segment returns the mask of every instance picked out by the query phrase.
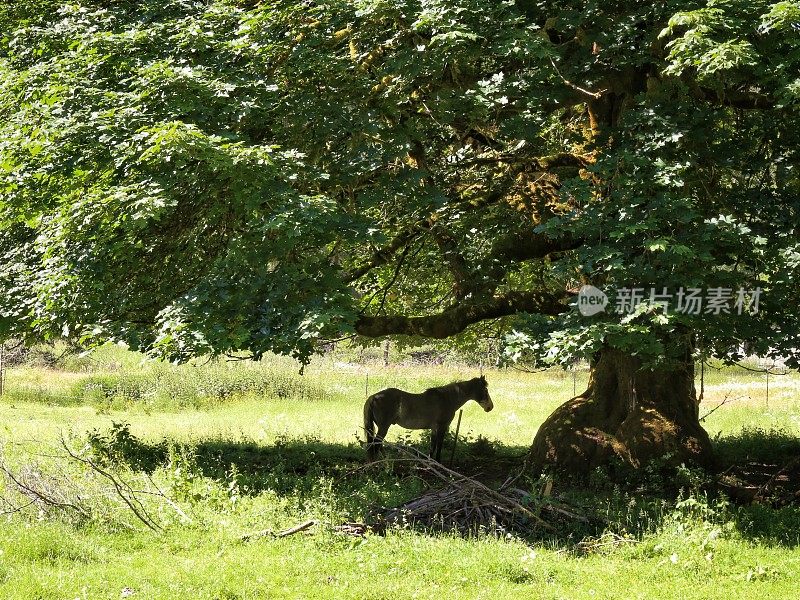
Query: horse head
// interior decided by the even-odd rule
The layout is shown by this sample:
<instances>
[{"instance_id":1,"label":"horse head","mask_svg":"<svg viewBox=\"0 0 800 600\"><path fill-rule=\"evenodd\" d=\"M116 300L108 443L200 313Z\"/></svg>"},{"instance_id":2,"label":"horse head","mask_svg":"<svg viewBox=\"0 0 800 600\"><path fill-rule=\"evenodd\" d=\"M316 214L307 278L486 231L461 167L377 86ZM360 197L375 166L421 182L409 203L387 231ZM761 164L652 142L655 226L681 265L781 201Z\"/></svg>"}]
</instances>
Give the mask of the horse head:
<instances>
[{"instance_id":1,"label":"horse head","mask_svg":"<svg viewBox=\"0 0 800 600\"><path fill-rule=\"evenodd\" d=\"M476 378L478 391L477 395L475 399L482 408L487 412L491 411L493 408L493 403L488 391L488 383L484 375L482 375L478 378Z\"/></svg>"}]
</instances>

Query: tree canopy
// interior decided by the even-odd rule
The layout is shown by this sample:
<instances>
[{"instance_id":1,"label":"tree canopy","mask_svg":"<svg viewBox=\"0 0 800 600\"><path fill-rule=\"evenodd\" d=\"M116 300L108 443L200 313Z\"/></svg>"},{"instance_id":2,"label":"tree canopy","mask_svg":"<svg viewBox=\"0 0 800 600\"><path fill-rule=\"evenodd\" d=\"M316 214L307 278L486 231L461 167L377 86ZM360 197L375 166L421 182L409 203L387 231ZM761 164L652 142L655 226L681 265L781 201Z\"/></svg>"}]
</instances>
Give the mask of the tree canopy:
<instances>
[{"instance_id":1,"label":"tree canopy","mask_svg":"<svg viewBox=\"0 0 800 600\"><path fill-rule=\"evenodd\" d=\"M306 361L320 342L347 335L449 338L489 321L507 334L510 351L566 360L609 346L655 360L669 354L670 338L697 335L706 353L735 360L743 343L759 354L787 354L800 345L797 285L800 119L800 3L742 0L624 2L436 0L274 1L239 0L22 0L0 8L0 337L80 336L88 341L117 340L156 355L181 360L199 354L242 350L287 353ZM645 300L630 311L583 317L571 306L577 289L587 282L608 291L642 288ZM661 309L649 290L673 292L681 288L732 290L729 311L689 313ZM737 290L761 290L758 312L732 310Z\"/></svg>"}]
</instances>

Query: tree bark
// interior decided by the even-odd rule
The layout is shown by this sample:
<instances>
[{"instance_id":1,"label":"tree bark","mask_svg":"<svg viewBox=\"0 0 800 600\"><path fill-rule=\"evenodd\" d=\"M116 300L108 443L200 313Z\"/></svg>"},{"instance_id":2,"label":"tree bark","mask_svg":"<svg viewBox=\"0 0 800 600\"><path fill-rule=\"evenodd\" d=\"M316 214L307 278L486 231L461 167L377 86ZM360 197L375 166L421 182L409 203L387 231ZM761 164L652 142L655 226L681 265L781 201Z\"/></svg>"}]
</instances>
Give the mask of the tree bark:
<instances>
[{"instance_id":1,"label":"tree bark","mask_svg":"<svg viewBox=\"0 0 800 600\"><path fill-rule=\"evenodd\" d=\"M577 474L586 474L597 466L609 464L615 459L636 469L655 459L663 460L666 465L678 466L682 463L709 468L713 467L713 454L710 439L698 421L698 405L694 384L694 365L690 354L670 368L654 371L643 369L639 359L615 349L604 349L593 365L587 390L559 407L549 416L537 432L531 450L532 464L538 467L550 467Z\"/></svg>"}]
</instances>

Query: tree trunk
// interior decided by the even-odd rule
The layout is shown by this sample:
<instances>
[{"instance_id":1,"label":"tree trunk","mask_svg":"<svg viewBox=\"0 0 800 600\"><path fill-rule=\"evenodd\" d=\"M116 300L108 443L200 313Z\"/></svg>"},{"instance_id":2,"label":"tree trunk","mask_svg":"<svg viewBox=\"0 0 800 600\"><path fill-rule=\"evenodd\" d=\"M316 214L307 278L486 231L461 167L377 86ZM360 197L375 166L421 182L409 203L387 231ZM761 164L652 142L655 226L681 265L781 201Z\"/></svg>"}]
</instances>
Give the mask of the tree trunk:
<instances>
[{"instance_id":1,"label":"tree trunk","mask_svg":"<svg viewBox=\"0 0 800 600\"><path fill-rule=\"evenodd\" d=\"M708 435L698 421L698 406L694 384L694 365L690 354L670 368L657 371L642 369L640 360L615 349L604 349L593 365L587 390L556 409L541 426L531 448L532 463L538 467L552 466L559 470L583 474L615 458L637 469L654 459L663 459L668 465L691 464L708 468L713 467L713 453Z\"/></svg>"}]
</instances>

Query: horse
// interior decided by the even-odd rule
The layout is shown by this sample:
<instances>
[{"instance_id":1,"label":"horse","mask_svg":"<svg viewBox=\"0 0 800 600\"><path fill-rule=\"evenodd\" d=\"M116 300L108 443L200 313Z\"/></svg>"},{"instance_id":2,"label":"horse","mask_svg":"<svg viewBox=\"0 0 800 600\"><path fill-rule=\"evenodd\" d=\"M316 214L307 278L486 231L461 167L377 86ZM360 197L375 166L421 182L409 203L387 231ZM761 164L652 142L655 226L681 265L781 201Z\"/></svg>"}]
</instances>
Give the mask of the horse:
<instances>
[{"instance_id":1,"label":"horse","mask_svg":"<svg viewBox=\"0 0 800 600\"><path fill-rule=\"evenodd\" d=\"M440 462L443 440L457 410L470 400L475 400L487 413L493 409L493 404L488 391L488 383L482 375L469 380L456 382L443 386L430 388L419 394L411 393L395 388L387 388L370 396L365 403L363 411L367 453L370 462L377 457L390 425L397 424L407 429L431 429L431 457ZM377 434L373 427L377 424Z\"/></svg>"}]
</instances>

